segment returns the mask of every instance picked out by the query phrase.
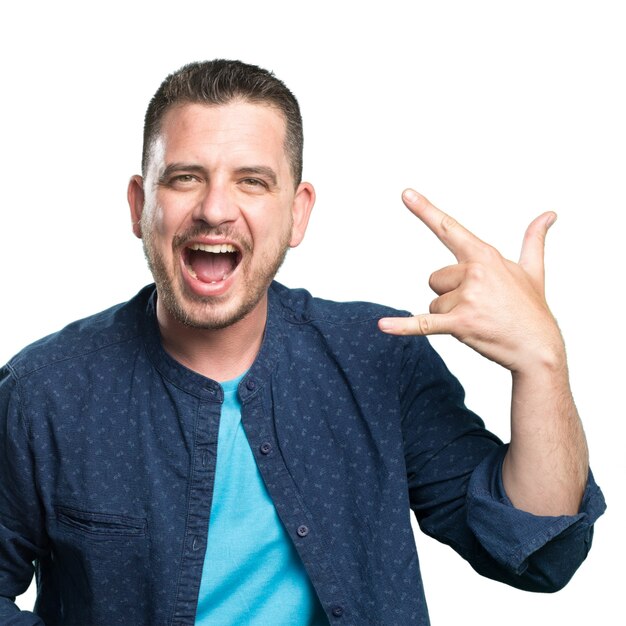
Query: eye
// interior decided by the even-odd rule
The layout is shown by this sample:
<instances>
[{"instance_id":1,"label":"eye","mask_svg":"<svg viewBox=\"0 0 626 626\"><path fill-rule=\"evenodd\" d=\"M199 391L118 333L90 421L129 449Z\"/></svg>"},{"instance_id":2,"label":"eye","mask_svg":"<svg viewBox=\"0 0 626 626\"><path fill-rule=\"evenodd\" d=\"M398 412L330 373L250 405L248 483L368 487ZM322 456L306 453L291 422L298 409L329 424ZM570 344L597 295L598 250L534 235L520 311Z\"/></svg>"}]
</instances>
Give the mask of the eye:
<instances>
[{"instance_id":1,"label":"eye","mask_svg":"<svg viewBox=\"0 0 626 626\"><path fill-rule=\"evenodd\" d=\"M176 190L184 190L195 187L201 180L196 175L188 173L182 173L180 174L176 174L163 179L160 184L166 187Z\"/></svg>"},{"instance_id":2,"label":"eye","mask_svg":"<svg viewBox=\"0 0 626 626\"><path fill-rule=\"evenodd\" d=\"M193 182L198 179L194 176L190 174L183 174L175 176L172 180L172 182L177 183L175 182L186 184L184 183L189 183Z\"/></svg>"},{"instance_id":3,"label":"eye","mask_svg":"<svg viewBox=\"0 0 626 626\"><path fill-rule=\"evenodd\" d=\"M245 178L240 182L246 186L254 188L267 188L267 184L263 181L259 179L253 178Z\"/></svg>"}]
</instances>

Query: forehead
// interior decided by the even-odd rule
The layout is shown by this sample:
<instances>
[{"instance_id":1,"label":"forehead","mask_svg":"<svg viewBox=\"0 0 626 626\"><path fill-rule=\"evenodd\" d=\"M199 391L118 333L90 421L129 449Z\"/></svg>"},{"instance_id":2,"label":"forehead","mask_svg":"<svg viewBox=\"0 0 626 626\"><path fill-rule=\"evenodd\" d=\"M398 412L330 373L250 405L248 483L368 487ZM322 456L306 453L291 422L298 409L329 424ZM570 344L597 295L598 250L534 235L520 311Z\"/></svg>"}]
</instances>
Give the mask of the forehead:
<instances>
[{"instance_id":1,"label":"forehead","mask_svg":"<svg viewBox=\"0 0 626 626\"><path fill-rule=\"evenodd\" d=\"M160 131L156 138L154 156L163 156L166 161L184 159L204 160L208 158L214 159L243 158L260 158L286 162L285 145L286 122L282 113L272 106L241 101L234 101L224 105L209 105L194 103L178 105L167 111L162 120Z\"/></svg>"}]
</instances>

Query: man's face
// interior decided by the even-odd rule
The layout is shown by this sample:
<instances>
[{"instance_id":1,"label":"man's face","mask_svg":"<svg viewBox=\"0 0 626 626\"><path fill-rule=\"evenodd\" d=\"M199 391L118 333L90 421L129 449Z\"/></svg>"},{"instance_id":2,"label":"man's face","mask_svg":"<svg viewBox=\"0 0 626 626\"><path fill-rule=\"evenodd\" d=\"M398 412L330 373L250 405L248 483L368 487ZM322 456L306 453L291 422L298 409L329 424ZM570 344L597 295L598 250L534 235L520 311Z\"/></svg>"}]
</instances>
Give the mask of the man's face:
<instances>
[{"instance_id":1,"label":"man's face","mask_svg":"<svg viewBox=\"0 0 626 626\"><path fill-rule=\"evenodd\" d=\"M134 177L129 185L129 199L136 234L143 239L145 253L156 283L160 303L172 318L189 326L210 329L224 328L240 320L257 308L265 305L266 292L288 249L302 240L314 198L313 188L305 182L295 188L284 145L285 125L283 116L273 107L237 101L225 105L215 106L188 104L175 107L164 115L161 132L152 147L146 178Z\"/></svg>"}]
</instances>

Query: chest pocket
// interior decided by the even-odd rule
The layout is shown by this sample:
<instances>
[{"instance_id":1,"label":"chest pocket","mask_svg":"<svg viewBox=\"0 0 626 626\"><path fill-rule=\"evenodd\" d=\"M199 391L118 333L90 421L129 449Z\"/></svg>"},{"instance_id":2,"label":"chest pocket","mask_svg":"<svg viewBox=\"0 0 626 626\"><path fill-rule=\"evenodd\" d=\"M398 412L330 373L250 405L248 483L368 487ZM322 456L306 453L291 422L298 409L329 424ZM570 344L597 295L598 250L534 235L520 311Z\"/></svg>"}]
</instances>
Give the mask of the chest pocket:
<instances>
[{"instance_id":1,"label":"chest pocket","mask_svg":"<svg viewBox=\"0 0 626 626\"><path fill-rule=\"evenodd\" d=\"M55 518L49 529L54 574L64 612L62 623L67 625L90 624L96 625L131 624L139 626L150 623L150 560L148 526L145 518L105 513L84 511L58 505L55 509Z\"/></svg>"},{"instance_id":2,"label":"chest pocket","mask_svg":"<svg viewBox=\"0 0 626 626\"><path fill-rule=\"evenodd\" d=\"M146 535L146 520L141 518L99 513L85 512L63 507L56 507L56 520L61 526L76 532L84 534L93 538L122 537L141 537Z\"/></svg>"}]
</instances>

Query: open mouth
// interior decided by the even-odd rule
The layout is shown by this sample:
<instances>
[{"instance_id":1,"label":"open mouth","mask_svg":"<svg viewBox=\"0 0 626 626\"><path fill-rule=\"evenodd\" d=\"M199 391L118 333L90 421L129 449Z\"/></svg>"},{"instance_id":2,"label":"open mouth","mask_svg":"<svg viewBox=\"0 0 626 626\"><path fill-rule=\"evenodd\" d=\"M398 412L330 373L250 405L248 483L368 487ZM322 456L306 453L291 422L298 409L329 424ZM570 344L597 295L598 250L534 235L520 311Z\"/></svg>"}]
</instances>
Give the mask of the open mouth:
<instances>
[{"instance_id":1,"label":"open mouth","mask_svg":"<svg viewBox=\"0 0 626 626\"><path fill-rule=\"evenodd\" d=\"M241 253L233 244L212 244L194 243L183 249L183 260L188 273L195 279L205 283L212 284L218 283L226 279L235 271L241 260Z\"/></svg>"}]
</instances>

